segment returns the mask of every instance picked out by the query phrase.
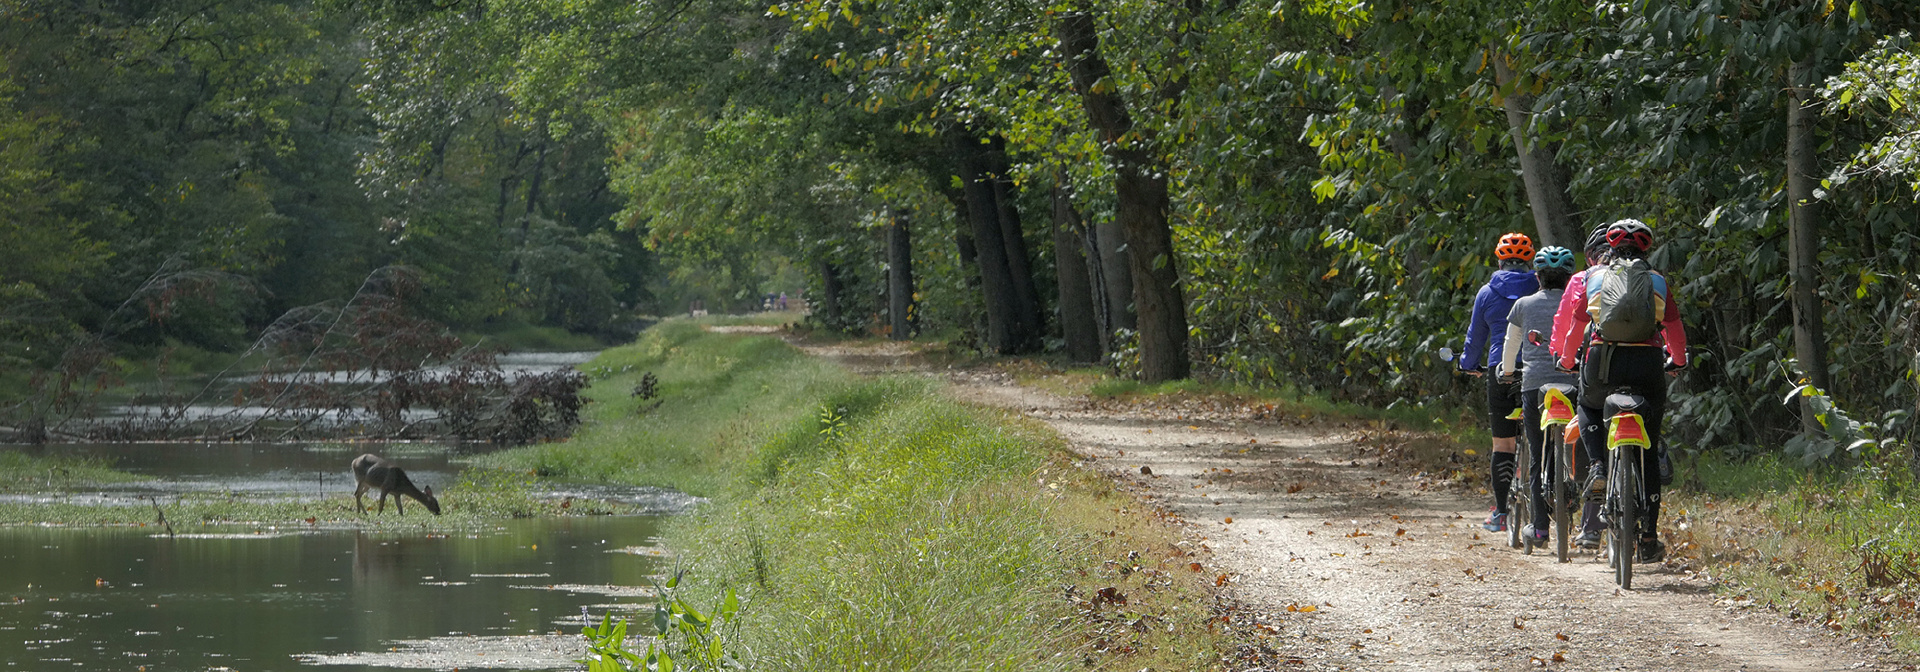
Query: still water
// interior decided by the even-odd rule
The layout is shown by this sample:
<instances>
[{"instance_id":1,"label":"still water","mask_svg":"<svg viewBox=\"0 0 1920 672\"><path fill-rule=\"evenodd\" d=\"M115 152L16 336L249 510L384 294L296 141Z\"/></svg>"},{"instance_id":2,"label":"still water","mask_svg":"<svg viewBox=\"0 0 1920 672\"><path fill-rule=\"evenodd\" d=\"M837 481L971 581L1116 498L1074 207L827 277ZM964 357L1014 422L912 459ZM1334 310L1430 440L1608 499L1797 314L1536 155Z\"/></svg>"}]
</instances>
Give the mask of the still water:
<instances>
[{"instance_id":1,"label":"still water","mask_svg":"<svg viewBox=\"0 0 1920 672\"><path fill-rule=\"evenodd\" d=\"M653 516L509 520L490 533L424 536L338 531L254 535L253 530L170 538L135 529L0 527L0 669L247 670L564 669L579 652L580 613L628 615L649 603L647 587L663 569L654 537L661 518Z\"/></svg>"},{"instance_id":2,"label":"still water","mask_svg":"<svg viewBox=\"0 0 1920 672\"><path fill-rule=\"evenodd\" d=\"M202 528L171 538L147 528L0 526L0 670L227 670L577 669L583 606L597 619L604 614L650 616L651 587L667 562L655 536L665 517L694 505L700 500L663 489L551 484L546 496L614 500L654 514L505 520L485 531L438 534L332 529ZM347 462L364 451L398 459L416 483L443 488L458 481L462 459L487 446L298 444L121 443L0 448L102 458L150 480L92 490L0 495L0 500L56 499L82 504L148 506L140 497L218 491L251 498L346 498L354 488Z\"/></svg>"}]
</instances>

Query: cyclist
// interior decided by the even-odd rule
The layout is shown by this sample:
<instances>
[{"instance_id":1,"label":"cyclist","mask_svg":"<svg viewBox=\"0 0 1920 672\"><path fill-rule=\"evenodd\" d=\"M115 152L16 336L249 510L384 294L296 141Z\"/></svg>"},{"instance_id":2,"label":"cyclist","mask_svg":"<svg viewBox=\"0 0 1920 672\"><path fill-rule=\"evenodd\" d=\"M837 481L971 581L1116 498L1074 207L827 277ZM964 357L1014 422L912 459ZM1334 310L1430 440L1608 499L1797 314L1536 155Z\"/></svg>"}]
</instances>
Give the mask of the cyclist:
<instances>
[{"instance_id":1,"label":"cyclist","mask_svg":"<svg viewBox=\"0 0 1920 672\"><path fill-rule=\"evenodd\" d=\"M1562 299L1563 314L1572 306L1567 325L1557 325L1556 350L1561 368L1574 369L1580 341L1586 342L1585 366L1580 366L1581 392L1579 416L1584 448L1596 478L1604 479L1607 468L1603 410L1606 396L1620 387L1632 387L1645 397L1647 404L1639 408L1652 446L1660 446L1661 428L1667 388L1661 355L1662 346L1676 369L1686 366L1686 336L1670 285L1658 271L1647 271L1652 285L1653 315L1658 324L1654 337L1638 342L1617 342L1604 340L1598 330L1587 329L1602 315L1603 276L1599 269L1590 269L1580 287L1570 284ZM1606 236L1611 252L1608 269L1643 261L1653 242L1651 228L1637 219L1624 219L1609 224ZM1648 504L1639 546L1641 563L1664 560L1665 548L1656 535L1660 507L1658 450L1642 451Z\"/></svg>"},{"instance_id":2,"label":"cyclist","mask_svg":"<svg viewBox=\"0 0 1920 672\"><path fill-rule=\"evenodd\" d=\"M1458 361L1458 369L1476 376L1481 374L1483 349L1487 363L1497 362L1503 354L1504 338L1492 333L1493 325L1504 325L1514 301L1537 291L1538 284L1529 266L1535 251L1530 237L1520 233L1508 233L1501 237L1494 251L1501 266L1477 293L1472 310L1466 342ZM1488 376L1487 388L1492 446L1490 475L1495 504L1482 528L1495 532L1507 530L1506 512L1511 479L1516 467L1515 450L1518 422L1509 418L1519 402L1517 384L1502 383L1497 376Z\"/></svg>"},{"instance_id":3,"label":"cyclist","mask_svg":"<svg viewBox=\"0 0 1920 672\"><path fill-rule=\"evenodd\" d=\"M1521 532L1537 542L1544 542L1548 537L1550 499L1546 491L1547 480L1537 476L1546 473L1545 438L1540 423L1543 395L1540 387L1549 384L1577 385L1577 376L1555 370L1545 342L1535 345L1523 336L1528 330L1550 335L1563 292L1575 270L1574 253L1564 247L1550 246L1540 250L1534 257L1535 275L1541 291L1517 300L1508 316L1503 355L1499 369L1504 380L1518 378L1522 392L1523 428L1527 436L1535 477L1530 480L1533 525Z\"/></svg>"},{"instance_id":4,"label":"cyclist","mask_svg":"<svg viewBox=\"0 0 1920 672\"><path fill-rule=\"evenodd\" d=\"M1569 279L1565 293L1583 293L1587 275L1606 263L1612 249L1607 240L1607 233L1610 223L1602 223L1593 228L1583 246L1588 269L1575 274ZM1579 343L1578 339L1569 336L1573 328L1573 312L1584 312L1587 308L1584 304L1576 305L1563 300L1554 317L1554 331L1549 332L1548 346L1552 357L1557 360L1562 354L1559 350L1559 344L1564 341ZM1572 542L1582 548L1594 549L1600 547L1602 528L1598 516L1599 502L1589 500L1583 507L1580 528L1583 532ZM1605 454L1605 440L1603 435L1592 432L1581 433L1582 454L1579 466L1585 471L1585 454ZM1604 478L1591 481L1594 487L1604 490Z\"/></svg>"}]
</instances>

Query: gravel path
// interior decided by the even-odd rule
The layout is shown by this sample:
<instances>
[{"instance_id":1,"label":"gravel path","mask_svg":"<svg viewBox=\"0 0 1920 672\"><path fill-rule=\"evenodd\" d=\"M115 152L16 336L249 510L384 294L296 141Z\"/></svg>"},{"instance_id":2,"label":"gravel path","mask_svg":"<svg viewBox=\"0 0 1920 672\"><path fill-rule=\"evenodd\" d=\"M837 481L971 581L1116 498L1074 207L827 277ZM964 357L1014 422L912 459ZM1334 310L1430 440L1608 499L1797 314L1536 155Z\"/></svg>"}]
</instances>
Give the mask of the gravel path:
<instances>
[{"instance_id":1,"label":"gravel path","mask_svg":"<svg viewBox=\"0 0 1920 672\"><path fill-rule=\"evenodd\" d=\"M1715 671L1913 670L1916 666L1880 642L1840 636L1716 594L1707 581L1687 571L1659 565L1637 566L1634 592L1617 591L1607 566L1589 552L1561 565L1548 553L1526 556L1480 528L1487 502L1365 461L1344 433L1268 417L1254 409L1156 408L1062 397L1019 385L1002 372L980 369L935 371L913 365L910 347L861 344L807 349L867 372L919 372L947 377L957 398L1021 413L1046 422L1066 437L1091 467L1127 484L1185 519L1190 531L1213 550L1215 562L1232 573L1232 596L1280 628L1265 644L1281 653L1280 670L1652 670Z\"/></svg>"}]
</instances>

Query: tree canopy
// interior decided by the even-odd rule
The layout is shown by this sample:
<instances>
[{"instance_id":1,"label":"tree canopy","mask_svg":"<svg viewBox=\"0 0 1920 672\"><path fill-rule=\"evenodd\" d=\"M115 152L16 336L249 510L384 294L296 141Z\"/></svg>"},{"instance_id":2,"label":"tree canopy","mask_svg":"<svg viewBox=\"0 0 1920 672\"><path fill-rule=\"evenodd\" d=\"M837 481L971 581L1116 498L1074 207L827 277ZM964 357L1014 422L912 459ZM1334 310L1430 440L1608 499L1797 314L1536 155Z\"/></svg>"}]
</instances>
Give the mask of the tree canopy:
<instances>
[{"instance_id":1,"label":"tree canopy","mask_svg":"<svg viewBox=\"0 0 1920 672\"><path fill-rule=\"evenodd\" d=\"M1915 15L1899 1L1724 0L1512 3L1182 0L783 0L770 5L721 0L220 1L195 5L6 0L0 98L0 242L21 251L0 268L0 321L9 362L47 367L64 343L94 333L158 269L180 264L237 279L211 299L126 330L123 340L229 347L285 309L348 297L372 269L401 265L419 271L426 315L460 327L512 320L594 333L634 313L677 313L692 301L745 310L767 293L805 289L820 324L845 331L931 331L992 353L1025 353L1089 343L1116 370L1156 381L1202 374L1383 404L1459 389L1425 354L1460 337L1475 287L1492 272L1492 242L1509 230L1575 249L1591 226L1631 216L1656 227L1654 265L1672 276L1699 355L1674 412L1677 439L1695 447L1764 446L1799 433L1795 451L1819 459L1861 435L1905 436L1916 394L1915 196L1920 194L1920 61L1911 49ZM1803 423L1771 410L1802 383L1827 405L1802 407Z\"/></svg>"}]
</instances>

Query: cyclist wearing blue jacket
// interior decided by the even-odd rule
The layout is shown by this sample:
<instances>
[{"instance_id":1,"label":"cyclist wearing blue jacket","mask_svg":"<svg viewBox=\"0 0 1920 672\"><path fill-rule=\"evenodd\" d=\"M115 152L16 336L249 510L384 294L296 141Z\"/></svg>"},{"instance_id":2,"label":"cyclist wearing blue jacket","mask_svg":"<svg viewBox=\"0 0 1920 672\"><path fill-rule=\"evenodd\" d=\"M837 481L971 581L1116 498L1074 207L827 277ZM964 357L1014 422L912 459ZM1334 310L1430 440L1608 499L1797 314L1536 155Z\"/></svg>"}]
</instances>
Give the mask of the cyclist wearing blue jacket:
<instances>
[{"instance_id":1,"label":"cyclist wearing blue jacket","mask_svg":"<svg viewBox=\"0 0 1920 672\"><path fill-rule=\"evenodd\" d=\"M1535 251L1531 239L1522 233L1508 233L1500 239L1494 253L1502 266L1476 294L1464 350L1458 361L1459 369L1477 376L1482 373L1484 365L1500 361L1504 350L1504 336L1509 313L1515 301L1538 290L1538 282L1529 266ZM1490 531L1506 531L1506 511L1512 479L1518 463L1514 454L1520 422L1509 417L1520 405L1518 383L1502 383L1497 376L1487 376L1487 389L1492 447L1490 475L1494 501L1492 511L1482 527Z\"/></svg>"},{"instance_id":2,"label":"cyclist wearing blue jacket","mask_svg":"<svg viewBox=\"0 0 1920 672\"><path fill-rule=\"evenodd\" d=\"M1549 464L1558 458L1545 452L1545 435L1540 425L1544 395L1541 388L1549 383L1578 387L1577 375L1555 371L1552 358L1544 339L1553 332L1554 320L1565 288L1575 269L1574 253L1564 247L1548 246L1540 250L1534 258L1535 276L1540 285L1539 291L1516 301L1510 312L1504 346L1505 351L1499 363L1500 376L1509 380L1518 379L1522 388L1524 430L1528 439L1532 463L1537 466L1530 482L1533 526L1521 532L1537 543L1548 540L1549 502L1546 474L1559 465ZM1538 344L1524 336L1528 332L1536 332L1541 338Z\"/></svg>"}]
</instances>

